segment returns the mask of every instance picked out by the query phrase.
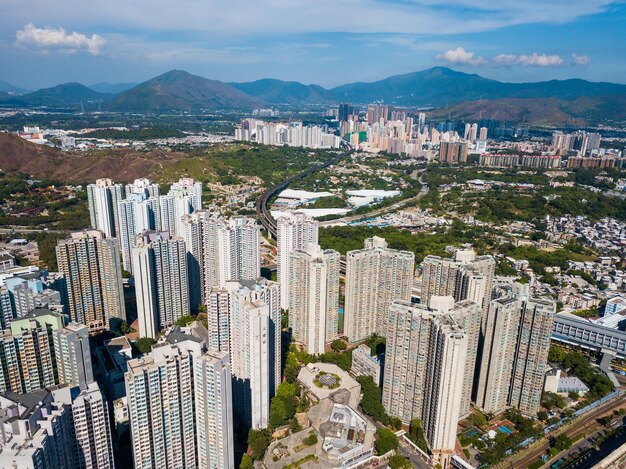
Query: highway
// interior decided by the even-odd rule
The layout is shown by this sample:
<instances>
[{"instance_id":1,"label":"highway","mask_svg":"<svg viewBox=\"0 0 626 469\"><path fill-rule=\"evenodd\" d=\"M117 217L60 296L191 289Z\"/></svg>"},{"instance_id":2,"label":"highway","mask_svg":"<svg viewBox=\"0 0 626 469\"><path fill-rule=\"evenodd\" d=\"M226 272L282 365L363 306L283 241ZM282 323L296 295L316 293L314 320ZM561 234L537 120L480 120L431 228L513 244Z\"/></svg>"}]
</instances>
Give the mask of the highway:
<instances>
[{"instance_id":1,"label":"highway","mask_svg":"<svg viewBox=\"0 0 626 469\"><path fill-rule=\"evenodd\" d=\"M271 236L276 237L276 222L272 216L268 206L269 200L275 195L289 186L292 182L303 179L313 173L334 164L350 153L352 148L345 144L345 151L325 162L314 166L301 173L286 180L266 190L256 201L256 214L262 225L268 232ZM421 175L419 181L422 185L420 193L414 197L399 201L389 206L380 208L369 213L347 217L320 223L321 226L345 222L345 223L362 219L375 217L385 213L393 212L406 204L416 200L426 195L430 191L427 185L422 179ZM413 176L415 179L417 174L423 172L424 170L414 172Z\"/></svg>"},{"instance_id":2,"label":"highway","mask_svg":"<svg viewBox=\"0 0 626 469\"><path fill-rule=\"evenodd\" d=\"M271 236L276 237L276 222L272 216L268 206L268 202L270 198L287 187L294 181L303 179L319 170L334 164L349 154L353 150L345 141L343 144L345 150L342 154L337 155L325 162L314 166L297 175L290 178L266 190L256 201L256 214L262 225L268 232Z\"/></svg>"},{"instance_id":3,"label":"highway","mask_svg":"<svg viewBox=\"0 0 626 469\"><path fill-rule=\"evenodd\" d=\"M608 402L602 406L587 413L572 421L572 423L563 429L558 430L548 435L548 438L541 440L541 442L529 450L521 452L502 462L495 467L504 468L519 469L526 468L545 454L549 446L549 439L563 433L569 437L572 438L580 433L587 433L599 425L597 419L622 407L626 407L626 402L622 396L616 399Z\"/></svg>"}]
</instances>

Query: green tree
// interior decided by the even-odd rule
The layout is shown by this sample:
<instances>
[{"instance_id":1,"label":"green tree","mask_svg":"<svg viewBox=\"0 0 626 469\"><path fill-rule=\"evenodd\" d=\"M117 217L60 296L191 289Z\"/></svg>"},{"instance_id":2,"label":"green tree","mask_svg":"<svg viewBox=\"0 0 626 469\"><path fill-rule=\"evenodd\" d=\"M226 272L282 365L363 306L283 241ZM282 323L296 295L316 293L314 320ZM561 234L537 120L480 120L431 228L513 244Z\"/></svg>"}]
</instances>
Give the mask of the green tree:
<instances>
[{"instance_id":1,"label":"green tree","mask_svg":"<svg viewBox=\"0 0 626 469\"><path fill-rule=\"evenodd\" d=\"M276 428L288 422L295 414L295 406L292 398L279 396L278 395L272 398L270 405L269 422L270 428Z\"/></svg>"},{"instance_id":2,"label":"green tree","mask_svg":"<svg viewBox=\"0 0 626 469\"><path fill-rule=\"evenodd\" d=\"M156 342L156 340L152 338L146 337L147 338L142 338L138 339L135 343L135 345L139 351L143 354L149 353L151 351L152 347Z\"/></svg>"},{"instance_id":3,"label":"green tree","mask_svg":"<svg viewBox=\"0 0 626 469\"><path fill-rule=\"evenodd\" d=\"M296 397L300 392L300 388L297 383L283 382L277 387L276 392L276 396L280 396L280 397L292 399Z\"/></svg>"},{"instance_id":4,"label":"green tree","mask_svg":"<svg viewBox=\"0 0 626 469\"><path fill-rule=\"evenodd\" d=\"M305 445L310 446L317 444L318 440L316 433L313 430L307 437L302 440Z\"/></svg>"},{"instance_id":5,"label":"green tree","mask_svg":"<svg viewBox=\"0 0 626 469\"><path fill-rule=\"evenodd\" d=\"M344 351L347 347L345 343L341 340L340 339L336 339L332 341L331 345L331 349L336 352Z\"/></svg>"},{"instance_id":6,"label":"green tree","mask_svg":"<svg viewBox=\"0 0 626 469\"><path fill-rule=\"evenodd\" d=\"M270 432L266 429L261 429L257 430L251 429L248 434L248 444L250 449L252 453L252 458L255 460L261 460L264 456L266 451L269 446L270 442Z\"/></svg>"},{"instance_id":7,"label":"green tree","mask_svg":"<svg viewBox=\"0 0 626 469\"><path fill-rule=\"evenodd\" d=\"M290 352L287 357L286 362L285 368L283 373L287 382L290 383L296 383L299 372L300 372L301 366L294 353Z\"/></svg>"},{"instance_id":8,"label":"green tree","mask_svg":"<svg viewBox=\"0 0 626 469\"><path fill-rule=\"evenodd\" d=\"M577 377L587 385L590 389L586 396L593 401L608 394L614 389L613 385L607 376L603 374L590 364L589 360L581 352L570 352L555 346L551 346L549 353L549 361L554 364L566 370L569 374Z\"/></svg>"},{"instance_id":9,"label":"green tree","mask_svg":"<svg viewBox=\"0 0 626 469\"><path fill-rule=\"evenodd\" d=\"M562 451L570 448L572 444L571 440L568 436L563 433L561 433L554 438L550 441L550 445L558 451Z\"/></svg>"},{"instance_id":10,"label":"green tree","mask_svg":"<svg viewBox=\"0 0 626 469\"><path fill-rule=\"evenodd\" d=\"M321 354L317 357L319 361L326 363L333 363L340 367L343 371L350 371L352 364L352 350L347 350L343 352L330 352Z\"/></svg>"},{"instance_id":11,"label":"green tree","mask_svg":"<svg viewBox=\"0 0 626 469\"><path fill-rule=\"evenodd\" d=\"M488 422L487 421L486 417L481 413L477 411L476 412L471 414L470 419L473 425L482 428L486 426Z\"/></svg>"},{"instance_id":12,"label":"green tree","mask_svg":"<svg viewBox=\"0 0 626 469\"><path fill-rule=\"evenodd\" d=\"M385 454L390 451L396 449L398 445L398 439L396 435L388 429L384 428L377 429L376 435L375 446L377 451L379 455Z\"/></svg>"},{"instance_id":13,"label":"green tree","mask_svg":"<svg viewBox=\"0 0 626 469\"><path fill-rule=\"evenodd\" d=\"M421 425L421 419L412 419L410 423L410 428L407 437L421 449L426 452L428 452L428 447Z\"/></svg>"},{"instance_id":14,"label":"green tree","mask_svg":"<svg viewBox=\"0 0 626 469\"><path fill-rule=\"evenodd\" d=\"M386 344L386 338L378 335L375 333L363 342L370 348L372 355L379 355L385 352Z\"/></svg>"},{"instance_id":15,"label":"green tree","mask_svg":"<svg viewBox=\"0 0 626 469\"><path fill-rule=\"evenodd\" d=\"M558 394L552 392L546 391L542 393L541 403L542 407L543 407L549 410L556 407L562 409L566 407L567 403L564 397L563 397Z\"/></svg>"},{"instance_id":16,"label":"green tree","mask_svg":"<svg viewBox=\"0 0 626 469\"><path fill-rule=\"evenodd\" d=\"M252 458L248 455L244 454L241 461L239 468L240 469L253 469L254 467L254 462Z\"/></svg>"},{"instance_id":17,"label":"green tree","mask_svg":"<svg viewBox=\"0 0 626 469\"><path fill-rule=\"evenodd\" d=\"M361 406L364 412L375 420L386 424L389 422L389 418L382 404L382 396L380 388L375 384L371 376L360 376L356 378L361 386L362 397L361 402Z\"/></svg>"},{"instance_id":18,"label":"green tree","mask_svg":"<svg viewBox=\"0 0 626 469\"><path fill-rule=\"evenodd\" d=\"M396 430L400 430L402 427L402 420L396 417L390 417L389 420L389 424L392 428Z\"/></svg>"},{"instance_id":19,"label":"green tree","mask_svg":"<svg viewBox=\"0 0 626 469\"><path fill-rule=\"evenodd\" d=\"M175 321L174 325L180 327L184 327L191 322L195 320L194 316L188 315L184 315Z\"/></svg>"},{"instance_id":20,"label":"green tree","mask_svg":"<svg viewBox=\"0 0 626 469\"><path fill-rule=\"evenodd\" d=\"M390 458L390 459L388 464L390 468L395 469L399 469L410 468L412 467L410 462L406 457L399 455L395 455Z\"/></svg>"},{"instance_id":21,"label":"green tree","mask_svg":"<svg viewBox=\"0 0 626 469\"><path fill-rule=\"evenodd\" d=\"M136 331L125 321L121 321L120 324L120 332L123 334L128 334Z\"/></svg>"}]
</instances>

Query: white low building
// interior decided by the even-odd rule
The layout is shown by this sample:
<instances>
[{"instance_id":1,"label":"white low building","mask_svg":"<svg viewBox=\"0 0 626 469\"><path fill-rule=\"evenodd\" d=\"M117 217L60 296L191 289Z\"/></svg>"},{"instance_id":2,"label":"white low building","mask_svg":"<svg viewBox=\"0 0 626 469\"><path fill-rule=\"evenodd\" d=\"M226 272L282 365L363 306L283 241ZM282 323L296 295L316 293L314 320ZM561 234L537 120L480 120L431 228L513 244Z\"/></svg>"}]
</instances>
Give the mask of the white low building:
<instances>
[{"instance_id":1,"label":"white low building","mask_svg":"<svg viewBox=\"0 0 626 469\"><path fill-rule=\"evenodd\" d=\"M386 198L393 197L400 195L401 193L400 191L376 190L370 190L364 189L362 190L349 190L345 192L350 196L363 197L371 197L376 200L379 201Z\"/></svg>"},{"instance_id":2,"label":"white low building","mask_svg":"<svg viewBox=\"0 0 626 469\"><path fill-rule=\"evenodd\" d=\"M306 215L313 218L318 218L330 215L342 215L346 214L350 211L349 209L333 208L327 209L298 209L297 211ZM289 213L285 211L273 210L271 212L273 219L278 219L278 217L283 216L287 213Z\"/></svg>"},{"instance_id":3,"label":"white low building","mask_svg":"<svg viewBox=\"0 0 626 469\"><path fill-rule=\"evenodd\" d=\"M291 189L288 188L282 191L274 203L275 205L290 206L296 206L311 203L322 197L330 197L335 195L329 192L315 192L303 190Z\"/></svg>"}]
</instances>

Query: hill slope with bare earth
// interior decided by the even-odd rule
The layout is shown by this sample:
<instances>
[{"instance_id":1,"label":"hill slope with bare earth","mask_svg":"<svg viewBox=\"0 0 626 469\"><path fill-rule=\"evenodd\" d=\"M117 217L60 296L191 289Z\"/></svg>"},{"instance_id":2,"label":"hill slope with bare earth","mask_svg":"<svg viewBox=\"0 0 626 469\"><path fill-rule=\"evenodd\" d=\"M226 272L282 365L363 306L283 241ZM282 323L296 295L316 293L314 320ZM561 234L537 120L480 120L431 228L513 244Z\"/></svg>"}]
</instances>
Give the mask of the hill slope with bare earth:
<instances>
[{"instance_id":1,"label":"hill slope with bare earth","mask_svg":"<svg viewBox=\"0 0 626 469\"><path fill-rule=\"evenodd\" d=\"M131 150L108 150L106 154L92 153L66 153L48 146L32 144L14 135L6 133L0 133L0 172L8 174L24 173L36 178L59 180L70 183L81 183L107 177L111 178L118 182L128 182L141 177L156 178L165 166L174 165L184 158L183 154L158 151L147 153L138 152Z\"/></svg>"}]
</instances>

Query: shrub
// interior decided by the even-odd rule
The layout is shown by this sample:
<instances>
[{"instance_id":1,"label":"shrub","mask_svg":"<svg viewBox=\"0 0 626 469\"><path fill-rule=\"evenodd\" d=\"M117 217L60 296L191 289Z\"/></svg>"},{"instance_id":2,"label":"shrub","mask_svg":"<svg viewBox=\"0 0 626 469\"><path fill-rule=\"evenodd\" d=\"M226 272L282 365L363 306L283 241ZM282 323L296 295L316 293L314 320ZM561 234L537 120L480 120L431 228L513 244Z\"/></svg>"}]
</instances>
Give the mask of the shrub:
<instances>
[{"instance_id":1,"label":"shrub","mask_svg":"<svg viewBox=\"0 0 626 469\"><path fill-rule=\"evenodd\" d=\"M308 446L312 446L318 443L318 438L315 432L311 432L307 437L303 439L303 443Z\"/></svg>"},{"instance_id":2,"label":"shrub","mask_svg":"<svg viewBox=\"0 0 626 469\"><path fill-rule=\"evenodd\" d=\"M411 468L412 467L410 461L406 458L400 455L395 455L390 458L390 459L388 464L390 468L395 469Z\"/></svg>"}]
</instances>

